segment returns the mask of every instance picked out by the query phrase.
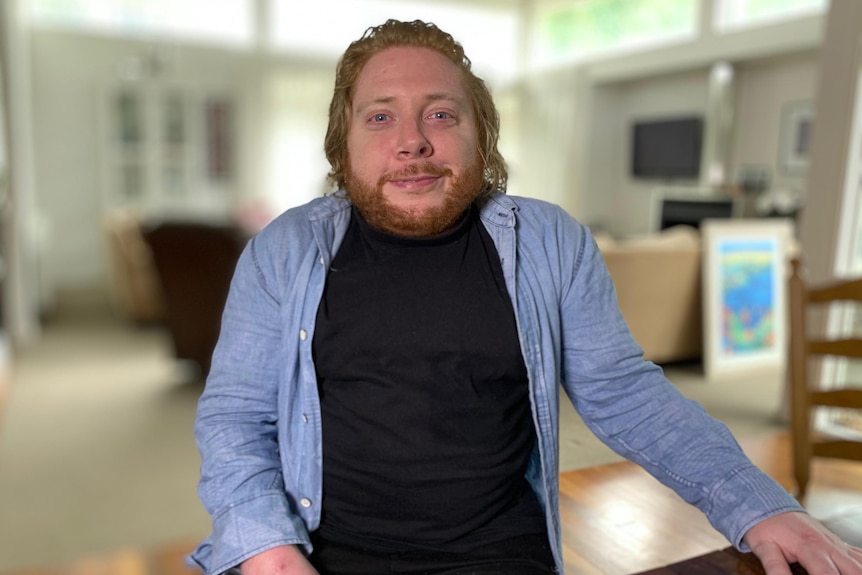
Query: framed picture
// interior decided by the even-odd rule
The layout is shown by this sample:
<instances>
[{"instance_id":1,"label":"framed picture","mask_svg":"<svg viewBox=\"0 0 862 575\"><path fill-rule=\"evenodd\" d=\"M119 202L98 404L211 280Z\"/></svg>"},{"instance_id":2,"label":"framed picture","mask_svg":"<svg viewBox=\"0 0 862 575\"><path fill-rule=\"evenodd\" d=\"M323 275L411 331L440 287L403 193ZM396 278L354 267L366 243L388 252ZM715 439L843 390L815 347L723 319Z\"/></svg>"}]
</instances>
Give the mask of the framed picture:
<instances>
[{"instance_id":1,"label":"framed picture","mask_svg":"<svg viewBox=\"0 0 862 575\"><path fill-rule=\"evenodd\" d=\"M141 94L130 89L124 90L117 94L114 104L115 105L117 141L124 146L135 146L140 144L144 137L143 103Z\"/></svg>"},{"instance_id":2,"label":"framed picture","mask_svg":"<svg viewBox=\"0 0 862 575\"><path fill-rule=\"evenodd\" d=\"M813 107L810 101L798 101L785 104L782 110L779 150L779 167L785 174L795 176L804 176L808 169L813 127Z\"/></svg>"},{"instance_id":3,"label":"framed picture","mask_svg":"<svg viewBox=\"0 0 862 575\"><path fill-rule=\"evenodd\" d=\"M786 358L786 296L788 248L794 232L791 219L707 219L701 225L703 243L704 369L707 379L743 374L747 371L782 368Z\"/></svg>"},{"instance_id":4,"label":"framed picture","mask_svg":"<svg viewBox=\"0 0 862 575\"><path fill-rule=\"evenodd\" d=\"M206 171L208 178L211 182L231 182L234 171L234 105L232 99L221 97L213 97L208 99L205 105L206 153Z\"/></svg>"}]
</instances>

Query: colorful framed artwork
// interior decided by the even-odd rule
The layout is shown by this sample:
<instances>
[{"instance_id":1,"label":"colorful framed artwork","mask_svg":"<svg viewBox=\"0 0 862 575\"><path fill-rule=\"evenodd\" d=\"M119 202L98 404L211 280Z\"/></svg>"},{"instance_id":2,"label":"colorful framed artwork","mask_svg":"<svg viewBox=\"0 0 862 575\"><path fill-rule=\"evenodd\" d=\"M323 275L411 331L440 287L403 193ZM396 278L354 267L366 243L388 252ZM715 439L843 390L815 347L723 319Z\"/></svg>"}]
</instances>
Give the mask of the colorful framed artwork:
<instances>
[{"instance_id":1,"label":"colorful framed artwork","mask_svg":"<svg viewBox=\"0 0 862 575\"><path fill-rule=\"evenodd\" d=\"M709 379L742 374L752 370L781 369L786 360L786 289L790 246L794 232L792 221L788 219L713 219L702 221L703 259L704 350L703 361L705 376Z\"/></svg>"}]
</instances>

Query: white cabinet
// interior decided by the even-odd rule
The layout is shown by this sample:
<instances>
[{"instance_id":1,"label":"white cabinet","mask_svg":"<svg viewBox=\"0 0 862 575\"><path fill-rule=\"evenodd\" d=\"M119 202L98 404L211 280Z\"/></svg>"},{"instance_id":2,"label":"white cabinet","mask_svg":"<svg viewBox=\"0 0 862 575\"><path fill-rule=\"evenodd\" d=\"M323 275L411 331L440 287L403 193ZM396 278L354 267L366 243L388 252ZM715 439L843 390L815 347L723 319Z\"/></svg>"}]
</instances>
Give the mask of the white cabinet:
<instances>
[{"instance_id":1,"label":"white cabinet","mask_svg":"<svg viewBox=\"0 0 862 575\"><path fill-rule=\"evenodd\" d=\"M147 213L194 212L199 213L222 212L230 208L237 185L237 131L238 109L237 99L228 93L178 85L127 83L107 87L100 103L102 119L103 195L105 209L130 208Z\"/></svg>"}]
</instances>

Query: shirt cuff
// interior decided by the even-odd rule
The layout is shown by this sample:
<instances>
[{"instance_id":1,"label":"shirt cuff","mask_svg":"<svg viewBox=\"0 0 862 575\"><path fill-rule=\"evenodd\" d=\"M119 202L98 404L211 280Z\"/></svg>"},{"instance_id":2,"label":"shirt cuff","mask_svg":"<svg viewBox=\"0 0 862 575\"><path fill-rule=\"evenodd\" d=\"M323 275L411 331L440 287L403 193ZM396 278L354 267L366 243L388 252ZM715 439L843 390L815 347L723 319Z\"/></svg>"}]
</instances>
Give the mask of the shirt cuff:
<instances>
[{"instance_id":1,"label":"shirt cuff","mask_svg":"<svg viewBox=\"0 0 862 575\"><path fill-rule=\"evenodd\" d=\"M207 575L215 575L220 574L250 558L269 549L282 545L302 545L307 553L311 550L307 528L301 518L292 512L283 493L279 492L260 495L233 505L213 517L213 534L189 556L189 562L202 568Z\"/></svg>"},{"instance_id":2,"label":"shirt cuff","mask_svg":"<svg viewBox=\"0 0 862 575\"><path fill-rule=\"evenodd\" d=\"M743 552L751 551L742 539L749 529L759 522L777 514L792 511L805 511L796 499L778 483L754 465L747 465L738 470L718 487L711 498L710 510L707 514L710 521L715 528L724 534L737 549Z\"/></svg>"}]
</instances>

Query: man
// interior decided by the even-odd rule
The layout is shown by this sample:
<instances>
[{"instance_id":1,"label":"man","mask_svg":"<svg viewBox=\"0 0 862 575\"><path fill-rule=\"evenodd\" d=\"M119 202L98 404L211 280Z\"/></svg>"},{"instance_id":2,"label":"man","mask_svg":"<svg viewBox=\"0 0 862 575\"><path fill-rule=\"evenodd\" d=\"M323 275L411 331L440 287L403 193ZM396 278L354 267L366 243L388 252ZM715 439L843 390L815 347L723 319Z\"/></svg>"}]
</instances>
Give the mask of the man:
<instances>
[{"instance_id":1,"label":"man","mask_svg":"<svg viewBox=\"0 0 862 575\"><path fill-rule=\"evenodd\" d=\"M725 427L678 394L655 365L644 361L618 310L611 282L589 231L552 204L503 195L507 170L497 148L498 120L490 95L455 40L429 23L387 21L351 44L338 65L325 148L339 192L286 212L253 239L238 263L195 429L202 457L201 498L213 518L213 534L192 556L209 575L237 569L243 574L534 574L562 572L558 508L558 385L562 386L592 430L616 451L640 464L702 511L737 547L753 549L771 575L789 575L788 562L800 561L811 573L862 575L862 551L845 545L804 512L792 497L748 461Z\"/></svg>"}]
</instances>

